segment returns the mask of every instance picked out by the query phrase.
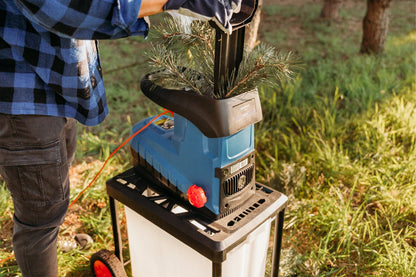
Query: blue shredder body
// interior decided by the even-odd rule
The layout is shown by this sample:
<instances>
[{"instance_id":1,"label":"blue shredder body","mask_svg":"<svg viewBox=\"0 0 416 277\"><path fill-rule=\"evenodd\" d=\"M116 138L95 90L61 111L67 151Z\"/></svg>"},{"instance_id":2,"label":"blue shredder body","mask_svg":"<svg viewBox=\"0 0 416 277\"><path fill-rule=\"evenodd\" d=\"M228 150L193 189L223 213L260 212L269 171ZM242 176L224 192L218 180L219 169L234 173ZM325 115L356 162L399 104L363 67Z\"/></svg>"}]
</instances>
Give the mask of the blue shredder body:
<instances>
[{"instance_id":1,"label":"blue shredder body","mask_svg":"<svg viewBox=\"0 0 416 277\"><path fill-rule=\"evenodd\" d=\"M180 197L190 200L187 193L190 187L195 185L203 190L207 201L203 207L198 207L198 212L204 214L210 218L220 218L232 212L239 207L255 193L255 161L254 138L254 124L262 119L260 100L256 89L230 98L217 100L210 97L190 93L186 91L163 89L156 86L145 77L142 81L142 89L146 96L163 107L174 112L174 117L163 115L156 119L146 128L133 138L130 143L134 166L139 169L148 173L161 184ZM150 117L143 120L134 125L131 133L135 133L149 123L154 117Z\"/></svg>"},{"instance_id":2,"label":"blue shredder body","mask_svg":"<svg viewBox=\"0 0 416 277\"><path fill-rule=\"evenodd\" d=\"M180 193L185 194L191 185L196 185L202 188L205 192L207 199L205 207L216 215L223 214L227 211L237 207L241 203L245 188L254 178L254 126L251 125L236 133L227 137L211 138L206 137L194 124L182 116L175 114L174 118L163 116L154 122L131 141L130 146L146 164L147 168L151 167L162 181L172 189L176 188ZM221 174L218 170L231 164L235 166L229 170L231 174L242 171L250 171L249 176L244 177L244 184L235 184L235 189L221 187ZM147 118L136 124L132 129L132 133L136 132L154 118ZM232 193L234 197L225 201L221 201L226 196L230 197ZM254 188L247 188L254 194Z\"/></svg>"}]
</instances>

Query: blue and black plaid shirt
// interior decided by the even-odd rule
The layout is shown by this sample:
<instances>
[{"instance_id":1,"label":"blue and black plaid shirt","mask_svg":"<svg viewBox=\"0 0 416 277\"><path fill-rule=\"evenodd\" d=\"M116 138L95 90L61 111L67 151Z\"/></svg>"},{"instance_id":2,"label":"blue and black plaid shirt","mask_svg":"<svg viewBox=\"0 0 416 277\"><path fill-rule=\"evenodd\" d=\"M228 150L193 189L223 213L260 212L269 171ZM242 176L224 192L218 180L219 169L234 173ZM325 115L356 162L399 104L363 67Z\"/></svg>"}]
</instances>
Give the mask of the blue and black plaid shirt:
<instances>
[{"instance_id":1,"label":"blue and black plaid shirt","mask_svg":"<svg viewBox=\"0 0 416 277\"><path fill-rule=\"evenodd\" d=\"M88 126L92 126L102 122L108 113L96 39L112 39L135 35L146 35L148 26L144 20L137 17L142 0L0 0L0 113L13 114L32 114L71 117Z\"/></svg>"}]
</instances>

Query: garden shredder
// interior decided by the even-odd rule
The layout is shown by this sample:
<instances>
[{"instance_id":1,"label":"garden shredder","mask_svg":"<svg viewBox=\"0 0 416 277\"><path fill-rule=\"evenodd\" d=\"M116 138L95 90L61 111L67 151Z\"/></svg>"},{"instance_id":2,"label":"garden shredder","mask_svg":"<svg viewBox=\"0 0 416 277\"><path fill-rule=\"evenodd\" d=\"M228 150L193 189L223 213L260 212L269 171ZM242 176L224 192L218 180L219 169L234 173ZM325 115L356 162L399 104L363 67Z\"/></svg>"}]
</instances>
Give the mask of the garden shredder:
<instances>
[{"instance_id":1,"label":"garden shredder","mask_svg":"<svg viewBox=\"0 0 416 277\"><path fill-rule=\"evenodd\" d=\"M150 73L141 80L141 87L144 94L155 103L172 112L172 116L165 115L146 118L133 126L131 133L144 129L130 141L130 146L134 168L107 182L107 191L110 196L116 251L116 256L121 259L119 229L114 197L126 205L126 215L133 275L136 271L143 276L191 276L207 261L197 258L194 252L171 239L172 235L212 261L213 265L203 272L199 272L197 276L242 276L252 277L264 275L264 265L269 243L270 223L275 219L279 230L275 238L275 261L279 259L283 212L287 197L255 182L254 124L262 120L262 112L257 88L228 98L218 99L193 93L185 89L167 89L155 84ZM245 27L252 19L257 7L257 0L243 0L241 11L231 18L233 29L231 36L216 27L214 74L214 90L221 91L230 80L234 80L243 57ZM263 261L256 265L254 261L249 262L245 275L238 274L234 267L221 263L226 259L231 262L236 260L226 253L233 252L235 257L255 255ZM182 253L163 258L152 242L152 235L156 241L162 241L164 249L170 248L174 251L182 249ZM157 256L162 268L164 263L167 271L157 269L142 261L153 256ZM185 261L190 265L176 266L177 273L169 265ZM139 270L137 264L132 260L142 260ZM185 256L177 262L175 255ZM159 232L159 227L171 234ZM93 256L92 261L96 262L99 258ZM273 276L278 276L276 268ZM145 248L143 252L136 249Z\"/></svg>"},{"instance_id":2,"label":"garden shredder","mask_svg":"<svg viewBox=\"0 0 416 277\"><path fill-rule=\"evenodd\" d=\"M255 192L254 147L254 124L262 119L261 107L257 89L225 99L215 99L209 96L195 94L186 90L176 90L163 88L154 84L151 73L143 78L141 85L143 93L154 102L174 113L174 117L163 116L134 138L130 143L134 166L139 170L144 170L172 191L187 200L202 213L211 218L219 218L230 213L244 203ZM245 26L251 20L256 8L256 0L244 1L240 12L232 18L233 31L230 36L219 29L216 30L214 76L214 89L218 90L236 74L240 63L243 57ZM150 117L136 124L132 130L133 134L154 118Z\"/></svg>"}]
</instances>

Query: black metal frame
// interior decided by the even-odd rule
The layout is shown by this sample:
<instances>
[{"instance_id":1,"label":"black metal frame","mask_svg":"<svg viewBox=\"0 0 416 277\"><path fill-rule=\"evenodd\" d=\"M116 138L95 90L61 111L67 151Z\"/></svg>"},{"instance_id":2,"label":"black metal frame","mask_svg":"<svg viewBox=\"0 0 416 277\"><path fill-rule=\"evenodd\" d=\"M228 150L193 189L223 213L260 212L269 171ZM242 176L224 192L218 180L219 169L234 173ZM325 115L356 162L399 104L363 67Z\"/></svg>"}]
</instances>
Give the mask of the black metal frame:
<instances>
[{"instance_id":1,"label":"black metal frame","mask_svg":"<svg viewBox=\"0 0 416 277\"><path fill-rule=\"evenodd\" d=\"M280 193L257 183L257 193L260 197L253 196L253 203L262 203L257 210L250 214L246 212L250 206L240 209L224 218L214 221L210 221L194 212L185 202L180 204L190 210L188 214L175 215L170 212L174 204L181 200L170 195L158 186L139 176L135 169L131 169L107 181L107 192L109 196L112 224L115 248L114 254L123 262L122 251L122 243L117 205L117 201L127 206L146 218L159 227L212 261L212 267L213 277L222 277L222 264L225 260L228 252L243 242L249 234L268 219L273 218L275 225L271 276L278 277L283 228L284 214L288 199ZM151 198L146 199L142 195L143 191L149 187L153 190L162 193L168 208L164 208L153 202ZM195 218L203 222L218 235L211 236L205 235L197 230L191 224L187 224L190 218ZM127 180L123 185L119 179ZM229 224L237 219L236 225Z\"/></svg>"}]
</instances>

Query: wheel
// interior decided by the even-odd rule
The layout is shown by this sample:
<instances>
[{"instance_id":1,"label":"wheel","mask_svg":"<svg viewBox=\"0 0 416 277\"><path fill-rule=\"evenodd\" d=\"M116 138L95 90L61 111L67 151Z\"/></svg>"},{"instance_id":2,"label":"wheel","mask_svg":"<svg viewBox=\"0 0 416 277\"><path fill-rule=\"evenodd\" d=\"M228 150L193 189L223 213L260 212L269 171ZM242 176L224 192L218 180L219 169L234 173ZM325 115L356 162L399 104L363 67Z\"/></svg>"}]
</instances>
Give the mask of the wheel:
<instances>
[{"instance_id":1,"label":"wheel","mask_svg":"<svg viewBox=\"0 0 416 277\"><path fill-rule=\"evenodd\" d=\"M92 255L91 260L90 258L91 269L95 277L127 277L124 267L120 260L111 252L105 249L103 249Z\"/></svg>"}]
</instances>

